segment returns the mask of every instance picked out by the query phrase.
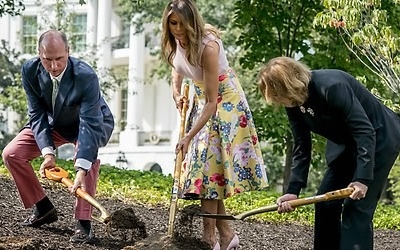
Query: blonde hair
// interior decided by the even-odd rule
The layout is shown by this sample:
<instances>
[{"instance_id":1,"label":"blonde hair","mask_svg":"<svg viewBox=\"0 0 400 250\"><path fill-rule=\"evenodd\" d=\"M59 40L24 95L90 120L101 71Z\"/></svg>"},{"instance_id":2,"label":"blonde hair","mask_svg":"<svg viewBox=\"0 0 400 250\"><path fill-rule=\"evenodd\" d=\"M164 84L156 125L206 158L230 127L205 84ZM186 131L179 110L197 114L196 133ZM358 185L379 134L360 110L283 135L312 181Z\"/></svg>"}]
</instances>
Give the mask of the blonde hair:
<instances>
[{"instance_id":1,"label":"blonde hair","mask_svg":"<svg viewBox=\"0 0 400 250\"><path fill-rule=\"evenodd\" d=\"M169 18L172 13L175 13L181 20L186 30L188 38L188 43L185 48L187 52L186 55L189 63L194 66L200 66L201 62L202 46L202 40L207 34L212 33L216 38L220 38L219 30L211 25L204 22L194 1L190 0L173 0L165 7L162 18L162 32L161 43L162 57L173 67L173 59L176 53L177 47L177 43L169 28Z\"/></svg>"},{"instance_id":2,"label":"blonde hair","mask_svg":"<svg viewBox=\"0 0 400 250\"><path fill-rule=\"evenodd\" d=\"M273 104L288 106L288 104L295 106L302 105L306 100L308 96L308 86L311 79L311 70L304 64L289 57L278 57L270 60L259 72L259 81L258 83L260 91L268 103Z\"/></svg>"}]
</instances>

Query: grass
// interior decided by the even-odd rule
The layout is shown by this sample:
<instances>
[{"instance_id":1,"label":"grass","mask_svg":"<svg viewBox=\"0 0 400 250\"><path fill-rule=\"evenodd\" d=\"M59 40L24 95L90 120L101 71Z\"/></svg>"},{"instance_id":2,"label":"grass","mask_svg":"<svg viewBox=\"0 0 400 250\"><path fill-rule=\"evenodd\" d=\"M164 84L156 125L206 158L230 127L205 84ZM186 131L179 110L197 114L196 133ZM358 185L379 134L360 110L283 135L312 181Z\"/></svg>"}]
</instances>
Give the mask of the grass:
<instances>
[{"instance_id":1,"label":"grass","mask_svg":"<svg viewBox=\"0 0 400 250\"><path fill-rule=\"evenodd\" d=\"M155 172L118 169L108 165L102 165L98 183L97 194L99 197L118 198L130 203L135 203L146 204L150 206L164 206L168 208L171 196L171 191L173 180L171 176L166 176ZM245 193L226 199L225 204L229 213L234 214L238 214L256 208L273 204L280 195L279 193L269 190L264 191L252 192ZM247 220L251 219L277 223L290 222L294 222L309 225L313 224L313 205L300 206L292 213L279 214L275 212L264 213L250 217ZM375 214L374 223L375 228L384 229L393 229L400 230L400 205L387 205L380 203ZM73 178L74 175L73 162L58 160L58 164L67 170ZM178 206L181 207L198 203L198 201L187 201L179 199ZM0 175L9 175L8 171L0 161ZM32 162L35 169L38 170L40 163L39 159ZM302 194L301 197L309 196L312 194Z\"/></svg>"}]
</instances>

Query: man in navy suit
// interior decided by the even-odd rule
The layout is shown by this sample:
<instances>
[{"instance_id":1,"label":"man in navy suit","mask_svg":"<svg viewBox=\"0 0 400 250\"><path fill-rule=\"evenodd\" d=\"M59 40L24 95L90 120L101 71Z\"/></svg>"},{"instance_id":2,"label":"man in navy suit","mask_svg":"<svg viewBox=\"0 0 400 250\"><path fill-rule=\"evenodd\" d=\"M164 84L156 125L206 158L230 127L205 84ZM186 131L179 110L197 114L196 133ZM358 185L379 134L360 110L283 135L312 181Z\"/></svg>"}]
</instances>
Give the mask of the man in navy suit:
<instances>
[{"instance_id":1,"label":"man in navy suit","mask_svg":"<svg viewBox=\"0 0 400 250\"><path fill-rule=\"evenodd\" d=\"M32 159L42 156L43 161L40 167L40 176L45 178L45 169L53 169L56 165L55 148L67 143L74 143L76 148L74 165L76 169L74 184L69 190L73 194L79 186L94 197L96 189L96 184L99 173L100 162L97 158L99 148L107 144L114 127L114 119L108 106L102 96L97 75L89 65L84 62L69 56L69 45L65 34L61 31L49 30L41 35L38 42L39 56L28 61L22 66L22 84L27 96L28 106L29 122L20 132L4 149L2 154L4 162L14 180L22 202L25 208L34 207L33 214L21 224L25 226L37 227L58 221L57 211L43 189L30 163ZM93 237L91 222L92 206L82 199L77 198L75 206L75 218L77 222L75 234L71 238L71 242L90 242Z\"/></svg>"},{"instance_id":2,"label":"man in navy suit","mask_svg":"<svg viewBox=\"0 0 400 250\"><path fill-rule=\"evenodd\" d=\"M260 73L260 90L268 102L285 106L294 140L292 171L287 193L277 200L278 212L289 212L294 210L287 201L297 198L301 189L306 186L312 152L311 133L319 134L327 139L326 156L328 167L317 193L322 194L330 191L353 186L354 190L349 199L345 199L316 203L315 208L314 250L373 250L373 227L372 222L374 213L387 177L399 153L400 147L400 119L397 114L385 106L351 75L343 71L331 69L321 70L311 70L305 65L291 58L279 57L269 61Z\"/></svg>"}]
</instances>

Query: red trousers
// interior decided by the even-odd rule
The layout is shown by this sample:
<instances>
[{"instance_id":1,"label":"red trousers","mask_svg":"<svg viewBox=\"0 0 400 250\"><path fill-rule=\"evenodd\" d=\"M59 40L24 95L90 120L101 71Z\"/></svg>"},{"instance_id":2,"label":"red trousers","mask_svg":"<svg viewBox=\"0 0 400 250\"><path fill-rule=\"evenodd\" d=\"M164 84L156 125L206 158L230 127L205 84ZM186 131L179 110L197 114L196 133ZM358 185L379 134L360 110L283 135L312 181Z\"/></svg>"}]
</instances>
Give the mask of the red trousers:
<instances>
[{"instance_id":1,"label":"red trousers","mask_svg":"<svg viewBox=\"0 0 400 250\"><path fill-rule=\"evenodd\" d=\"M31 129L27 128L21 131L4 149L2 155L4 163L12 176L17 188L22 203L25 208L30 208L35 205L38 201L42 200L46 195L45 191L39 181L30 163L30 161L42 155L37 145ZM97 181L99 174L100 160L96 160L92 165L91 169L88 173L85 180L85 191L94 198L96 191ZM80 220L91 220L91 218L93 207L86 201L80 198L76 198L74 209L74 218ZM52 136L56 147L58 147L69 142L63 138L56 132L53 131Z\"/></svg>"}]
</instances>

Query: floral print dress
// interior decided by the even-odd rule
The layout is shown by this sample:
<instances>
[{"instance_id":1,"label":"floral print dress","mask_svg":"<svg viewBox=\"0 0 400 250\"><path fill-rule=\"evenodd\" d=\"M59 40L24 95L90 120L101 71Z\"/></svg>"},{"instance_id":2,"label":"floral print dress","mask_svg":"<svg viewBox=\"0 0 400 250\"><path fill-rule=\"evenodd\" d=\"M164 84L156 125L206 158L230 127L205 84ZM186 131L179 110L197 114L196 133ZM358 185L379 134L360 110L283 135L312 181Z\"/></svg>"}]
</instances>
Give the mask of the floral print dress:
<instances>
[{"instance_id":1,"label":"floral print dress","mask_svg":"<svg viewBox=\"0 0 400 250\"><path fill-rule=\"evenodd\" d=\"M266 171L251 112L242 88L233 71L229 69L226 74L219 77L219 83L217 111L191 141L188 152L181 168L180 193L181 198L188 199L224 199L236 194L248 191L265 189L268 185ZM187 131L200 115L205 102L204 86L202 82L193 81L195 93L190 114L188 118Z\"/></svg>"}]
</instances>

